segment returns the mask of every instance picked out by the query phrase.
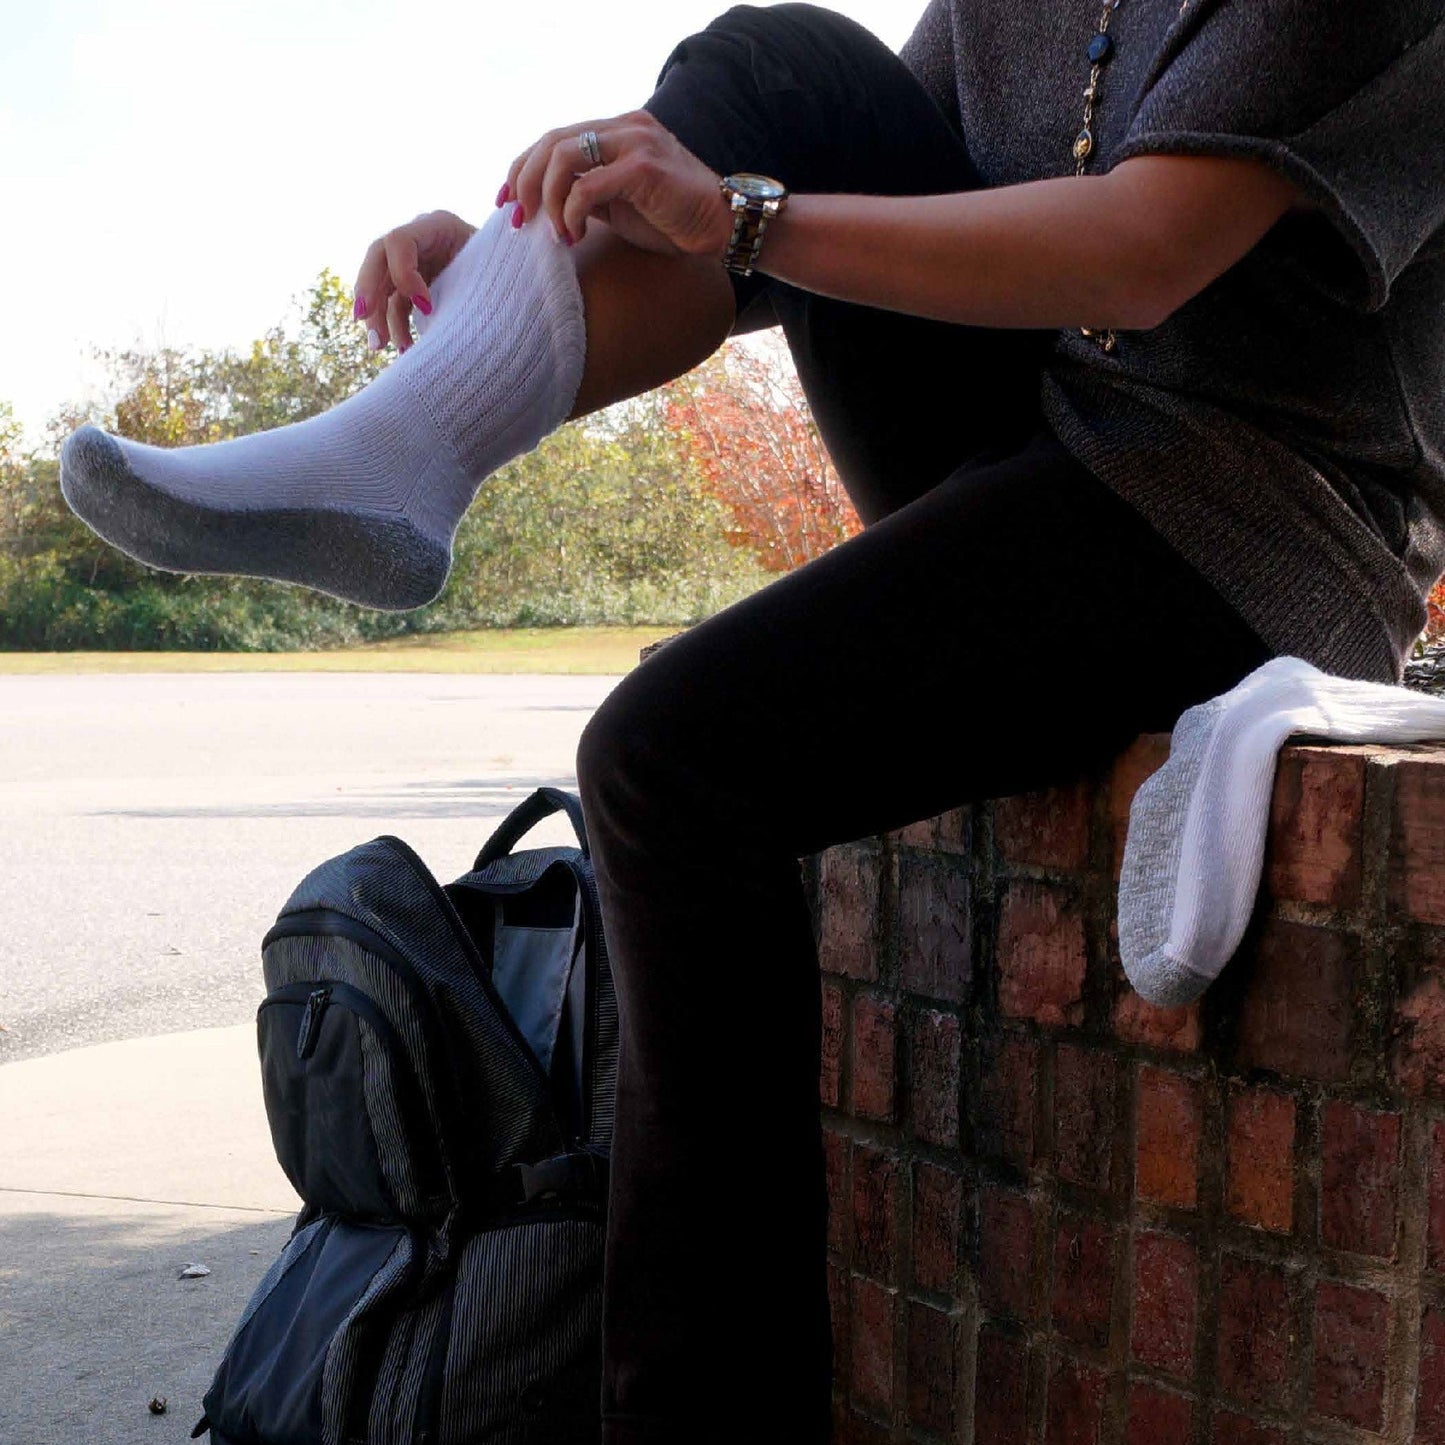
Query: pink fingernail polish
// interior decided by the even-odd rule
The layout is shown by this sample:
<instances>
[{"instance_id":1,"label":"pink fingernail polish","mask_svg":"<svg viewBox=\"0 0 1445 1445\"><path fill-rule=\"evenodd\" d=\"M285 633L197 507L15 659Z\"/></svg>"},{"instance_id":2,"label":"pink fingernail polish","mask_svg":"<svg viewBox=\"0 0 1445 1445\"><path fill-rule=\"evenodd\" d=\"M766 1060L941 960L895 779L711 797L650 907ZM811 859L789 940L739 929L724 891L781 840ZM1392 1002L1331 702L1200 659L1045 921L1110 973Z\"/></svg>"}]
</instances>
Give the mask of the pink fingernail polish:
<instances>
[{"instance_id":1,"label":"pink fingernail polish","mask_svg":"<svg viewBox=\"0 0 1445 1445\"><path fill-rule=\"evenodd\" d=\"M364 319L367 314L367 304L364 297L358 295L355 299L353 313L354 319L359 320Z\"/></svg>"},{"instance_id":2,"label":"pink fingernail polish","mask_svg":"<svg viewBox=\"0 0 1445 1445\"><path fill-rule=\"evenodd\" d=\"M514 210L511 220L511 224L514 229L519 229L525 224L525 214L522 206L519 203Z\"/></svg>"},{"instance_id":3,"label":"pink fingernail polish","mask_svg":"<svg viewBox=\"0 0 1445 1445\"><path fill-rule=\"evenodd\" d=\"M496 201L496 206L499 208L505 204L510 198L510 183L504 183L499 192Z\"/></svg>"},{"instance_id":4,"label":"pink fingernail polish","mask_svg":"<svg viewBox=\"0 0 1445 1445\"><path fill-rule=\"evenodd\" d=\"M423 294L417 293L412 298L412 302L423 315L428 316L432 314L433 308L431 304Z\"/></svg>"}]
</instances>

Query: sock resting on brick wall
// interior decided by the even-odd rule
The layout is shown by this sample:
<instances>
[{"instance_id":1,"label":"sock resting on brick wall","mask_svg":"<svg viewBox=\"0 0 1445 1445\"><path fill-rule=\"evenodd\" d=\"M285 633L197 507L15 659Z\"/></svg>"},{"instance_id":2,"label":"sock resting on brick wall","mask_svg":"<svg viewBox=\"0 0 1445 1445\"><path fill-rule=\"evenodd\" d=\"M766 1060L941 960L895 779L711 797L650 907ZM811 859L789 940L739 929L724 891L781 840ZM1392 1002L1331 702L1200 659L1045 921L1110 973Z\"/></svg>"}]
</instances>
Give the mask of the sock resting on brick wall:
<instances>
[{"instance_id":1,"label":"sock resting on brick wall","mask_svg":"<svg viewBox=\"0 0 1445 1445\"><path fill-rule=\"evenodd\" d=\"M1142 785L1132 802L1119 887L1119 941L1124 970L1135 988L1148 1002L1163 1006L1183 1006L1198 997L1237 950L1253 910L1264 856L1278 752L1288 737L1302 734L1337 742L1402 743L1445 739L1445 700L1386 685L1334 677L1296 657L1281 657L1262 665L1228 692L1185 711L1174 729L1168 761Z\"/></svg>"}]
</instances>

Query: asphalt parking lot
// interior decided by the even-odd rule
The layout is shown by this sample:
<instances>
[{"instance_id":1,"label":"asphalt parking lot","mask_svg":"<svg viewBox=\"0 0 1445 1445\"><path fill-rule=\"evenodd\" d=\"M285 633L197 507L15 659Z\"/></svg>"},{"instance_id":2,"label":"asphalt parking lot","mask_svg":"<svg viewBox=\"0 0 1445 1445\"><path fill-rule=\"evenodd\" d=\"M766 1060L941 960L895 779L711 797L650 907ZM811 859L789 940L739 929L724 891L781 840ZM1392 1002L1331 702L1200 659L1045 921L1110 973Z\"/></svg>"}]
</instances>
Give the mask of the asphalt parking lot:
<instances>
[{"instance_id":1,"label":"asphalt parking lot","mask_svg":"<svg viewBox=\"0 0 1445 1445\"><path fill-rule=\"evenodd\" d=\"M224 675L0 677L0 1064L108 1041L242 1023L249 1020L261 995L258 943L293 886L318 862L383 832L409 841L445 881L463 872L498 821L537 785L575 786L575 746L585 722L617 680L606 676ZM554 818L537 829L527 845L570 841L566 822Z\"/></svg>"}]
</instances>

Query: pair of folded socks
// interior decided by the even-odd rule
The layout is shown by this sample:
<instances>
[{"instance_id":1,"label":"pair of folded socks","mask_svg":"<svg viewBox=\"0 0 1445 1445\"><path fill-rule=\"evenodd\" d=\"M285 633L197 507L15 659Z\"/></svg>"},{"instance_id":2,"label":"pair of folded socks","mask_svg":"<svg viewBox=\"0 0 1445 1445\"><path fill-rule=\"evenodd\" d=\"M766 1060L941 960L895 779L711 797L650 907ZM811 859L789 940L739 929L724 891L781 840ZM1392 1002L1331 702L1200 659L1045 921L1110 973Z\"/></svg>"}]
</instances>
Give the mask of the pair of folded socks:
<instances>
[{"instance_id":1,"label":"pair of folded socks","mask_svg":"<svg viewBox=\"0 0 1445 1445\"><path fill-rule=\"evenodd\" d=\"M418 341L361 391L323 414L278 429L203 446L167 449L116 438L91 425L74 432L61 451L61 490L72 509L102 538L143 563L170 571L252 576L300 584L370 607L397 611L421 606L440 593L450 569L453 536L482 479L531 448L570 415L586 358L583 302L572 255L537 221L515 230L510 205L498 210L431 283L432 316L418 319Z\"/></svg>"},{"instance_id":2,"label":"pair of folded socks","mask_svg":"<svg viewBox=\"0 0 1445 1445\"><path fill-rule=\"evenodd\" d=\"M1445 701L1397 687L1332 676L1296 657L1278 657L1257 668L1230 691L1183 712L1173 733L1168 761L1141 786L1131 806L1118 898L1119 942L1124 969L1135 989L1152 1004L1177 1007L1194 1001L1217 976L1239 946L1253 910L1264 858L1278 751L1290 736L1305 735L1338 742L1409 743L1445 739Z\"/></svg>"}]
</instances>

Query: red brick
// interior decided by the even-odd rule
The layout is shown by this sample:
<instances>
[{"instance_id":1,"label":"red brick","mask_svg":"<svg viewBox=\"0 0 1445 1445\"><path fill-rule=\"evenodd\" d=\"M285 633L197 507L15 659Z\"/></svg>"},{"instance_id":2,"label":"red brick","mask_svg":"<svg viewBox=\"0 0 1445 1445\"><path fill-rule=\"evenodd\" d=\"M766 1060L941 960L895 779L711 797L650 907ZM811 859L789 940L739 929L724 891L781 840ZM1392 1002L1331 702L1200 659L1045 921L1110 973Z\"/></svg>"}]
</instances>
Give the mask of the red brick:
<instances>
[{"instance_id":1,"label":"red brick","mask_svg":"<svg viewBox=\"0 0 1445 1445\"><path fill-rule=\"evenodd\" d=\"M1393 1067L1396 1081L1403 1091L1413 1096L1445 1094L1445 982L1438 973L1431 972L1424 977L1399 1004L1396 1011Z\"/></svg>"},{"instance_id":2,"label":"red brick","mask_svg":"<svg viewBox=\"0 0 1445 1445\"><path fill-rule=\"evenodd\" d=\"M1137 1106L1135 1185L1139 1198L1183 1208L1193 1208L1196 1204L1201 1107L1198 1084L1184 1076L1144 1064L1139 1071Z\"/></svg>"},{"instance_id":3,"label":"red brick","mask_svg":"<svg viewBox=\"0 0 1445 1445\"><path fill-rule=\"evenodd\" d=\"M1108 1343L1114 1281L1114 1238L1109 1228L1101 1222L1066 1216L1060 1223L1055 1240L1052 1316L1056 1330L1068 1340L1101 1348Z\"/></svg>"},{"instance_id":4,"label":"red brick","mask_svg":"<svg viewBox=\"0 0 1445 1445\"><path fill-rule=\"evenodd\" d=\"M1076 905L1053 886L1022 881L1009 886L1003 901L998 931L999 999L1001 1013L1055 1027L1080 1024L1083 1017L1083 994L1087 965L1087 950L1083 916Z\"/></svg>"},{"instance_id":5,"label":"red brick","mask_svg":"<svg viewBox=\"0 0 1445 1445\"><path fill-rule=\"evenodd\" d=\"M961 1178L949 1171L931 1164L919 1161L914 1163L912 1238L912 1258L915 1283L922 1288L953 1295L957 1291L963 1194Z\"/></svg>"},{"instance_id":6,"label":"red brick","mask_svg":"<svg viewBox=\"0 0 1445 1445\"><path fill-rule=\"evenodd\" d=\"M971 849L972 835L972 812L970 808L964 807L941 814L937 821L936 847L942 852L966 853Z\"/></svg>"},{"instance_id":7,"label":"red brick","mask_svg":"<svg viewBox=\"0 0 1445 1445\"><path fill-rule=\"evenodd\" d=\"M994 806L995 839L1000 855L1007 861L1071 870L1085 869L1088 859L1092 789L1086 780L1071 785L1000 799Z\"/></svg>"},{"instance_id":8,"label":"red brick","mask_svg":"<svg viewBox=\"0 0 1445 1445\"><path fill-rule=\"evenodd\" d=\"M1426 923L1445 924L1445 758L1436 758L1402 761L1395 766L1396 793L1393 835L1390 848L1392 902L1411 917Z\"/></svg>"},{"instance_id":9,"label":"red brick","mask_svg":"<svg viewBox=\"0 0 1445 1445\"><path fill-rule=\"evenodd\" d=\"M904 987L938 1000L960 1002L966 995L971 975L971 911L968 876L962 863L903 855L899 860L899 942Z\"/></svg>"},{"instance_id":10,"label":"red brick","mask_svg":"<svg viewBox=\"0 0 1445 1445\"><path fill-rule=\"evenodd\" d=\"M1135 1382L1130 1385L1128 1408L1127 1445L1189 1445L1192 1421L1192 1406L1188 1398L1143 1382Z\"/></svg>"},{"instance_id":11,"label":"red brick","mask_svg":"<svg viewBox=\"0 0 1445 1445\"><path fill-rule=\"evenodd\" d=\"M1106 1052L1061 1044L1056 1053L1054 1103L1057 1170L1062 1179L1106 1191L1111 1183L1118 1064L1115 1058Z\"/></svg>"},{"instance_id":12,"label":"red brick","mask_svg":"<svg viewBox=\"0 0 1445 1445\"><path fill-rule=\"evenodd\" d=\"M1040 1064L1040 1047L1031 1040L1004 1035L984 1047L977 1093L977 1107L974 1122L975 1152L983 1157L1001 1160L1019 1171L1028 1172L1036 1157L1036 1093Z\"/></svg>"},{"instance_id":13,"label":"red brick","mask_svg":"<svg viewBox=\"0 0 1445 1445\"><path fill-rule=\"evenodd\" d=\"M1313 1375L1313 1408L1318 1415L1377 1432L1384 1427L1385 1382L1390 1302L1381 1294L1344 1284L1322 1281L1316 1288Z\"/></svg>"},{"instance_id":14,"label":"red brick","mask_svg":"<svg viewBox=\"0 0 1445 1445\"><path fill-rule=\"evenodd\" d=\"M842 1059L845 1041L847 1004L842 991L836 984L825 980L822 986L822 1062L820 1074L820 1101L826 1107L839 1108L842 1102L841 1083Z\"/></svg>"},{"instance_id":15,"label":"red brick","mask_svg":"<svg viewBox=\"0 0 1445 1445\"><path fill-rule=\"evenodd\" d=\"M853 1003L853 1053L851 1077L851 1110L858 1118L891 1123L896 1112L896 1009L888 1001L869 995L860 995Z\"/></svg>"},{"instance_id":16,"label":"red brick","mask_svg":"<svg viewBox=\"0 0 1445 1445\"><path fill-rule=\"evenodd\" d=\"M1326 1244L1358 1253L1386 1257L1394 1255L1397 1217L1396 1191L1401 1119L1398 1114L1374 1113L1339 1100L1325 1104L1322 1119L1321 1235Z\"/></svg>"},{"instance_id":17,"label":"red brick","mask_svg":"<svg viewBox=\"0 0 1445 1445\"><path fill-rule=\"evenodd\" d=\"M827 1268L828 1291L833 1349L833 1377L840 1382L849 1379L849 1343L851 1332L851 1322L849 1276L846 1268L829 1261Z\"/></svg>"},{"instance_id":18,"label":"red brick","mask_svg":"<svg viewBox=\"0 0 1445 1445\"><path fill-rule=\"evenodd\" d=\"M980 1445L1024 1445L1028 1435L1026 1410L1027 1370L1026 1348L1022 1342L993 1330L983 1329L978 1335L975 1387L975 1441Z\"/></svg>"},{"instance_id":19,"label":"red brick","mask_svg":"<svg viewBox=\"0 0 1445 1445\"><path fill-rule=\"evenodd\" d=\"M1264 1425L1232 1412L1221 1412L1215 1416L1212 1445L1286 1445L1286 1436L1283 1430L1273 1426Z\"/></svg>"},{"instance_id":20,"label":"red brick","mask_svg":"<svg viewBox=\"0 0 1445 1445\"><path fill-rule=\"evenodd\" d=\"M897 1157L855 1142L852 1152L853 1265L856 1270L884 1283L894 1283L901 1167Z\"/></svg>"},{"instance_id":21,"label":"red brick","mask_svg":"<svg viewBox=\"0 0 1445 1445\"><path fill-rule=\"evenodd\" d=\"M1349 1076L1355 1015L1352 999L1356 952L1353 942L1340 933L1271 918L1266 925L1254 951L1253 966L1239 1011L1239 1061L1243 1066L1265 1068L1286 1075L1331 1082L1341 1082ZM1244 951L1229 967L1251 967Z\"/></svg>"},{"instance_id":22,"label":"red brick","mask_svg":"<svg viewBox=\"0 0 1445 1445\"><path fill-rule=\"evenodd\" d=\"M846 1254L851 1236L851 1196L849 1186L849 1164L850 1141L835 1131L824 1128L823 1134L825 1174L829 1204L828 1237L829 1247Z\"/></svg>"},{"instance_id":23,"label":"red brick","mask_svg":"<svg viewBox=\"0 0 1445 1445\"><path fill-rule=\"evenodd\" d=\"M1274 787L1265 866L1265 886L1274 897L1323 905L1339 910L1352 908L1359 902L1361 878L1362 824L1366 759L1362 753L1345 753L1322 748L1297 746L1285 748L1280 755Z\"/></svg>"},{"instance_id":24,"label":"red brick","mask_svg":"<svg viewBox=\"0 0 1445 1445\"><path fill-rule=\"evenodd\" d=\"M1228 1395L1257 1404L1276 1401L1288 1380L1290 1355L1291 1315L1287 1280L1281 1269L1238 1256L1224 1255L1220 1269L1216 1375L1220 1387Z\"/></svg>"},{"instance_id":25,"label":"red brick","mask_svg":"<svg viewBox=\"0 0 1445 1445\"><path fill-rule=\"evenodd\" d=\"M868 981L878 978L877 934L881 871L877 855L851 844L824 851L820 866L820 931L819 956L821 967L829 972Z\"/></svg>"},{"instance_id":26,"label":"red brick","mask_svg":"<svg viewBox=\"0 0 1445 1445\"><path fill-rule=\"evenodd\" d=\"M924 849L929 849L934 845L937 829L937 818L929 818L910 824L887 835L893 843L900 846Z\"/></svg>"},{"instance_id":27,"label":"red brick","mask_svg":"<svg viewBox=\"0 0 1445 1445\"><path fill-rule=\"evenodd\" d=\"M908 1341L908 1416L911 1424L939 1435L949 1435L953 1432L957 1385L956 1323L948 1314L921 1303L911 1302L909 1308Z\"/></svg>"},{"instance_id":28,"label":"red brick","mask_svg":"<svg viewBox=\"0 0 1445 1445\"><path fill-rule=\"evenodd\" d=\"M1058 1363L1049 1382L1046 1428L1046 1445L1101 1445L1104 1404L1108 1377L1104 1372L1067 1359Z\"/></svg>"},{"instance_id":29,"label":"red brick","mask_svg":"<svg viewBox=\"0 0 1445 1445\"><path fill-rule=\"evenodd\" d=\"M1418 1388L1413 1445L1445 1445L1445 1310L1428 1306L1422 1313Z\"/></svg>"},{"instance_id":30,"label":"red brick","mask_svg":"<svg viewBox=\"0 0 1445 1445\"><path fill-rule=\"evenodd\" d=\"M1234 1094L1229 1103L1227 1207L1232 1215L1248 1224L1278 1233L1289 1233L1293 1226L1293 1173L1296 1109L1292 1096L1265 1089L1245 1089Z\"/></svg>"},{"instance_id":31,"label":"red brick","mask_svg":"<svg viewBox=\"0 0 1445 1445\"><path fill-rule=\"evenodd\" d=\"M1140 737L1114 762L1109 785L1109 803L1111 846L1114 879L1119 879L1126 842L1130 807L1135 793L1143 782L1167 761L1171 739L1169 734L1148 734Z\"/></svg>"},{"instance_id":32,"label":"red brick","mask_svg":"<svg viewBox=\"0 0 1445 1445\"><path fill-rule=\"evenodd\" d=\"M1436 1123L1432 1128L1430 1137L1429 1192L1427 1246L1429 1267L1436 1270L1445 1270L1445 1124Z\"/></svg>"},{"instance_id":33,"label":"red brick","mask_svg":"<svg viewBox=\"0 0 1445 1445\"><path fill-rule=\"evenodd\" d=\"M1180 1008L1162 1008L1146 1002L1122 977L1113 1010L1112 1023L1114 1032L1121 1041L1146 1047L1182 1053L1193 1053L1199 1048L1201 1035L1201 1007L1199 1003ZM1111 933L1117 929L1117 920L1111 923Z\"/></svg>"},{"instance_id":34,"label":"red brick","mask_svg":"<svg viewBox=\"0 0 1445 1445\"><path fill-rule=\"evenodd\" d=\"M944 1147L957 1147L959 1138L960 1052L961 1045L959 1021L955 1016L924 1010L914 1019L910 1095L913 1134L920 1139Z\"/></svg>"},{"instance_id":35,"label":"red brick","mask_svg":"<svg viewBox=\"0 0 1445 1445\"><path fill-rule=\"evenodd\" d=\"M1199 1269L1198 1255L1193 1243L1175 1237L1156 1233L1141 1233L1135 1239L1133 1276L1134 1292L1131 1350L1136 1360L1177 1377L1188 1378L1193 1368Z\"/></svg>"},{"instance_id":36,"label":"red brick","mask_svg":"<svg viewBox=\"0 0 1445 1445\"><path fill-rule=\"evenodd\" d=\"M1034 1249L1036 1233L1033 1205L1026 1196L1010 1193L991 1185L982 1185L979 1197L979 1251L977 1267L979 1298L984 1309L993 1315L1008 1315L1025 1320L1033 1316Z\"/></svg>"},{"instance_id":37,"label":"red brick","mask_svg":"<svg viewBox=\"0 0 1445 1445\"><path fill-rule=\"evenodd\" d=\"M893 1365L896 1298L892 1291L870 1280L854 1278L852 1282L851 1372L853 1398L878 1407L890 1407L893 1397Z\"/></svg>"}]
</instances>

